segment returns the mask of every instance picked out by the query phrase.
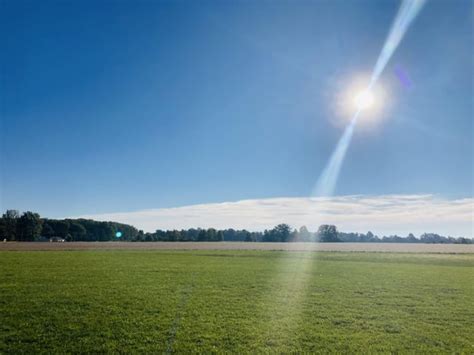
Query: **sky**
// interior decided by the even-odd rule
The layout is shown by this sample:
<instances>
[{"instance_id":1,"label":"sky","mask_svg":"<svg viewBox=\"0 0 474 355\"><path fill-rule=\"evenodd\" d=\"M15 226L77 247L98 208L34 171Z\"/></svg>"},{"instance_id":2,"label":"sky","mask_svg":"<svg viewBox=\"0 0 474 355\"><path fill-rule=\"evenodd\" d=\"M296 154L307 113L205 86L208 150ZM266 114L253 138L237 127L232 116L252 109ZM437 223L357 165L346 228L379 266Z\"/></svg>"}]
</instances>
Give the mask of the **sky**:
<instances>
[{"instance_id":1,"label":"sky","mask_svg":"<svg viewBox=\"0 0 474 355\"><path fill-rule=\"evenodd\" d=\"M291 201L295 214L300 212L296 202L305 203L339 138L348 113L340 107L352 84L372 71L400 3L396 1L53 1L3 0L0 4L1 49L0 209L33 210L47 217L60 218L72 216L121 217L116 213L134 213L160 210L166 214L170 209L197 205L215 207L202 215L201 224L221 226L225 220L218 212L222 202L242 207L232 212L239 217L249 200L259 204ZM384 98L368 124L357 126L336 186L335 201L356 199L361 212L369 199L404 206L406 199L416 196L427 210L464 203L472 213L454 214L441 225L421 218L425 225L399 220L414 229L473 237L473 10L472 1L431 1L422 9L379 79ZM146 221L140 220L138 228L183 226L181 213L160 221L154 214ZM407 227L390 225L391 213L384 224L374 221L378 233L406 233ZM306 221L280 213L284 205L273 208L271 222L291 220L295 224ZM232 222L246 228L262 228L259 216L247 216L244 223ZM369 219L363 226L338 220L344 229L373 229ZM354 211L339 202L338 214ZM462 224L454 226L462 214Z\"/></svg>"}]
</instances>

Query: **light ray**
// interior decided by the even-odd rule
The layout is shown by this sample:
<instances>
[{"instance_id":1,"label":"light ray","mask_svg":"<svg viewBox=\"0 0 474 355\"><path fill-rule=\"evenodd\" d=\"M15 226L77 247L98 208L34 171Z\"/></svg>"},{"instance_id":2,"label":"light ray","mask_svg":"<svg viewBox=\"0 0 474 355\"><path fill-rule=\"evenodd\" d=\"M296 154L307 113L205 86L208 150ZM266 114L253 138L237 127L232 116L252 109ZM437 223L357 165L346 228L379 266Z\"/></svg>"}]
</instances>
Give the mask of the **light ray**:
<instances>
[{"instance_id":1,"label":"light ray","mask_svg":"<svg viewBox=\"0 0 474 355\"><path fill-rule=\"evenodd\" d=\"M389 60L398 46L409 27L421 10L427 0L404 0L400 7L381 52L378 58L367 87L366 92L370 92L376 83L386 66ZM313 196L329 196L334 193L339 174L347 151L351 141L358 117L361 111L359 106L349 124L346 128L335 149L318 180L316 186L313 190Z\"/></svg>"},{"instance_id":2,"label":"light ray","mask_svg":"<svg viewBox=\"0 0 474 355\"><path fill-rule=\"evenodd\" d=\"M308 282L313 265L313 256L297 258L297 267L288 273L288 262L280 264L281 269L278 275L283 282L281 284L286 285L285 292L281 292L276 295L272 295L274 302L275 298L291 299L290 304L286 304L285 308L294 313L286 323L288 327L292 328L297 324L296 319L301 316L303 301L307 294L305 288ZM394 52L400 43L408 28L422 8L426 0L403 0L375 66L368 84L365 91L369 93L376 83ZM318 180L315 187L312 191L313 195L322 196L329 196L333 195L343 162L352 138L357 121L362 108L359 104L330 158ZM269 328L269 334L277 333L278 322L272 321ZM312 214L314 219L323 224L322 215L317 212ZM277 306L278 310L273 310L273 314L277 314L281 317L282 308ZM318 249L317 243L311 243L310 252Z\"/></svg>"},{"instance_id":3,"label":"light ray","mask_svg":"<svg viewBox=\"0 0 474 355\"><path fill-rule=\"evenodd\" d=\"M339 141L328 162L320 177L312 194L314 196L332 196L334 192L337 181L345 156L353 135L354 130L360 111L359 109L354 115Z\"/></svg>"},{"instance_id":4,"label":"light ray","mask_svg":"<svg viewBox=\"0 0 474 355\"><path fill-rule=\"evenodd\" d=\"M389 33L384 45L375 65L369 86L370 88L376 83L396 49L400 43L406 32L423 7L427 0L404 0L401 5Z\"/></svg>"}]
</instances>

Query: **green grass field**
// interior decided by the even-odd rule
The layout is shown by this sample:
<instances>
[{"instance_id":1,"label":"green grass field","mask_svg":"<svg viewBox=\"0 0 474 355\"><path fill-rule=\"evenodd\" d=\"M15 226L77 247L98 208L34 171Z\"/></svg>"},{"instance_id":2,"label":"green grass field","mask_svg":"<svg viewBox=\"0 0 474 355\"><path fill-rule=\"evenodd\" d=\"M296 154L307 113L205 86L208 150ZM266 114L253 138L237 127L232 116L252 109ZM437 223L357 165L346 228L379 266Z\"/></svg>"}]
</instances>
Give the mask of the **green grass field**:
<instances>
[{"instance_id":1,"label":"green grass field","mask_svg":"<svg viewBox=\"0 0 474 355\"><path fill-rule=\"evenodd\" d=\"M402 254L370 253L313 253L254 251L122 251L0 252L0 353L36 352L53 353L78 352L267 352L425 352L474 353L474 255Z\"/></svg>"}]
</instances>

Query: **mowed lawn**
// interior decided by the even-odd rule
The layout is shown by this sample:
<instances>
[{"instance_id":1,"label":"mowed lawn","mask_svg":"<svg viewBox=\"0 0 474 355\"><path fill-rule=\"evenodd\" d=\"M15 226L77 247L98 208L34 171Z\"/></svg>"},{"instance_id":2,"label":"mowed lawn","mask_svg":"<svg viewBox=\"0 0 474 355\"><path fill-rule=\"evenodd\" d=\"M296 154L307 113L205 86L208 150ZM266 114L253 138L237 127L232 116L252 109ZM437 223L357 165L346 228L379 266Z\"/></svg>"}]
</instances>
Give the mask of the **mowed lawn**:
<instances>
[{"instance_id":1,"label":"mowed lawn","mask_svg":"<svg viewBox=\"0 0 474 355\"><path fill-rule=\"evenodd\" d=\"M385 253L356 253L249 251L147 251L119 250L115 251L62 251L0 252L0 353L131 352L187 353L192 352L395 352L410 353L417 352L474 353L474 255L407 254Z\"/></svg>"}]
</instances>

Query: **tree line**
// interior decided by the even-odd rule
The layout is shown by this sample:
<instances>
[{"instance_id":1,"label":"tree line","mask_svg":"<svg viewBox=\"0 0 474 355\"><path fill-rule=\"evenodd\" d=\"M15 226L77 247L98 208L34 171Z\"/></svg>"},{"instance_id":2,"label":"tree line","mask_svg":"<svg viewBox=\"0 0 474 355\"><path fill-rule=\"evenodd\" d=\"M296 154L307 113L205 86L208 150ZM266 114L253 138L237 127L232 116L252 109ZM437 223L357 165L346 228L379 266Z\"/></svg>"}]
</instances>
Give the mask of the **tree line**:
<instances>
[{"instance_id":1,"label":"tree line","mask_svg":"<svg viewBox=\"0 0 474 355\"><path fill-rule=\"evenodd\" d=\"M311 232L304 226L298 229L293 229L287 224L280 224L271 229L260 232L229 229L219 230L212 228L205 229L199 228L194 228L179 230L157 230L152 233L145 233L130 225L114 222L105 222L86 219L55 219L41 218L39 214L28 211L21 214L16 210L7 210L0 219L0 238L9 241L46 241L52 238L59 238L69 241L112 241L117 240L137 242L144 241L209 241L276 242L350 242L393 243L434 243L457 244L473 244L473 239L447 237L432 233L426 233L417 238L412 234L402 237L395 235L378 237L371 232L363 233L346 233L338 231L335 225L321 225L316 232Z\"/></svg>"},{"instance_id":2,"label":"tree line","mask_svg":"<svg viewBox=\"0 0 474 355\"><path fill-rule=\"evenodd\" d=\"M107 241L114 240L119 235L126 237L128 241L135 239L141 233L135 227L125 224L114 222L103 222L86 219L55 219L41 218L39 214L28 211L21 214L16 210L7 210L0 219L0 238L10 241L37 241L48 240L51 238L60 238L69 241Z\"/></svg>"}]
</instances>

